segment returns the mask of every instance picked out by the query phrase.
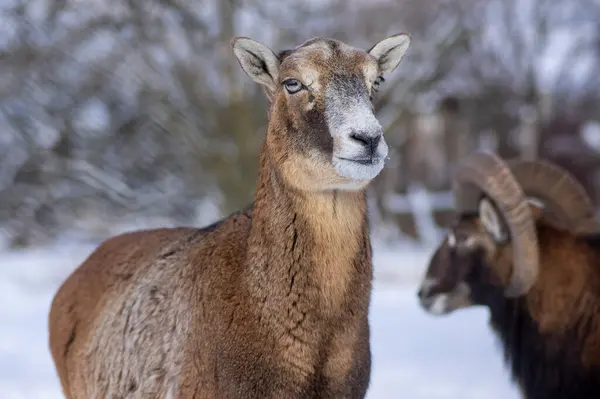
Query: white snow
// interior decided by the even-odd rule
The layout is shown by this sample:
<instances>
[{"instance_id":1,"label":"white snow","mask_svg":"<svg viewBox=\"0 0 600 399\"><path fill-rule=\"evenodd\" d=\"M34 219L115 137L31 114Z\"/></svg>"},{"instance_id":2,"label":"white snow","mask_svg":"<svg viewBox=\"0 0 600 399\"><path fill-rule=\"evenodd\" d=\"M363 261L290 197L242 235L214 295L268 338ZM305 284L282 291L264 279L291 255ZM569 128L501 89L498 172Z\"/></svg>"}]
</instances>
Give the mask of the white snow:
<instances>
[{"instance_id":1,"label":"white snow","mask_svg":"<svg viewBox=\"0 0 600 399\"><path fill-rule=\"evenodd\" d=\"M431 249L410 247L405 245L393 251L380 248L375 249L375 287L371 309L371 326L373 359L372 376L368 399L397 398L420 399L452 398L472 399L518 399L517 390L512 385L502 363L501 354L487 326L487 311L483 309L464 310L451 316L436 318L425 313L417 305L416 288L431 253ZM89 254L93 247L86 245L62 245L55 248L0 253L0 368L0 399L54 399L63 398L48 349L47 338L47 316L52 296L66 275Z\"/></svg>"}]
</instances>

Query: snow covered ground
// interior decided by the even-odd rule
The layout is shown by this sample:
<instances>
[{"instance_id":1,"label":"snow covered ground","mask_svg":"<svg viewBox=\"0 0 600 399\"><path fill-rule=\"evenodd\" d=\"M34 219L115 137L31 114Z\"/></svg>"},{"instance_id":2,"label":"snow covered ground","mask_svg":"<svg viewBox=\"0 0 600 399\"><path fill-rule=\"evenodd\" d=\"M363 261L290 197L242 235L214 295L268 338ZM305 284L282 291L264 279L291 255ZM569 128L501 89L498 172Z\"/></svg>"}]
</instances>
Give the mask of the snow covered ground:
<instances>
[{"instance_id":1,"label":"snow covered ground","mask_svg":"<svg viewBox=\"0 0 600 399\"><path fill-rule=\"evenodd\" d=\"M449 399L519 399L504 369L495 341L487 327L487 311L480 309L465 310L450 317L435 318L424 313L417 305L416 287L430 254L430 250L412 248L392 251L381 249L375 250L376 281L371 311L373 363L372 380L368 398ZM47 315L51 299L62 279L92 250L90 246L65 245L57 248L0 253L0 399L63 399L47 346Z\"/></svg>"}]
</instances>

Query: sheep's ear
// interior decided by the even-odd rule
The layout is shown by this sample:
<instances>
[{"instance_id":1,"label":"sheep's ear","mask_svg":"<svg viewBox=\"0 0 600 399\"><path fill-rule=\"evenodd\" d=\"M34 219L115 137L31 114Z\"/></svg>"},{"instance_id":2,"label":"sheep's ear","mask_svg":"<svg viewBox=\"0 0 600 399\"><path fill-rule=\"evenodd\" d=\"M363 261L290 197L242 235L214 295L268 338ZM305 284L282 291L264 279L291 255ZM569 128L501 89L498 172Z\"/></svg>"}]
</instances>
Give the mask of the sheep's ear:
<instances>
[{"instance_id":1,"label":"sheep's ear","mask_svg":"<svg viewBox=\"0 0 600 399\"><path fill-rule=\"evenodd\" d=\"M479 204L479 218L483 226L489 234L491 234L495 241L499 243L505 242L508 236L506 229L501 217L497 212L496 208L488 198L483 198Z\"/></svg>"},{"instance_id":2,"label":"sheep's ear","mask_svg":"<svg viewBox=\"0 0 600 399\"><path fill-rule=\"evenodd\" d=\"M272 93L276 90L280 63L273 51L266 46L254 40L244 37L236 37L230 42L235 55L242 68L249 77L256 82L265 86L268 91Z\"/></svg>"},{"instance_id":3,"label":"sheep's ear","mask_svg":"<svg viewBox=\"0 0 600 399\"><path fill-rule=\"evenodd\" d=\"M411 41L410 36L404 33L400 33L389 37L381 41L372 47L369 52L378 62L382 75L386 75L392 72L398 66L409 46Z\"/></svg>"}]
</instances>

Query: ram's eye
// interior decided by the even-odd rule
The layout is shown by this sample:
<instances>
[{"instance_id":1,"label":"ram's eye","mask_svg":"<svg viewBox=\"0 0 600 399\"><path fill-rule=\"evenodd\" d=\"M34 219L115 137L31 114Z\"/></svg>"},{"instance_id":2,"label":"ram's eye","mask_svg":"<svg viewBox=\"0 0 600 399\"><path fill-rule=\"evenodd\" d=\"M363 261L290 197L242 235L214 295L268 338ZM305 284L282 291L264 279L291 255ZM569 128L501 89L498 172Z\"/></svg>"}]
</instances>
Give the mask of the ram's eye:
<instances>
[{"instance_id":1,"label":"ram's eye","mask_svg":"<svg viewBox=\"0 0 600 399\"><path fill-rule=\"evenodd\" d=\"M289 94L294 94L302 90L303 86L301 82L295 79L288 79L284 81L284 85Z\"/></svg>"}]
</instances>

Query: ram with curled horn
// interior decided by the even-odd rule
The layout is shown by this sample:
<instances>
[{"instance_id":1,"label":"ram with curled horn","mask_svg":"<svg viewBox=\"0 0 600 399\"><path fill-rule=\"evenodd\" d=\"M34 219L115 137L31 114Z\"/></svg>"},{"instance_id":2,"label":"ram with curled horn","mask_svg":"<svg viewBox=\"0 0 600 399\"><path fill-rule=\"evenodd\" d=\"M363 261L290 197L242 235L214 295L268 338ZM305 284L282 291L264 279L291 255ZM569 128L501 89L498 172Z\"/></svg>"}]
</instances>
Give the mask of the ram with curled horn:
<instances>
[{"instance_id":1,"label":"ram with curled horn","mask_svg":"<svg viewBox=\"0 0 600 399\"><path fill-rule=\"evenodd\" d=\"M454 174L454 192L457 210L455 218L445 238L433 254L418 293L421 306L433 315L446 315L458 309L473 306L484 306L489 309L491 327L503 346L506 362L525 399L600 398L600 236L594 214L595 209L584 188L564 169L547 161L504 160L493 154L478 150L459 164Z\"/></svg>"}]
</instances>

